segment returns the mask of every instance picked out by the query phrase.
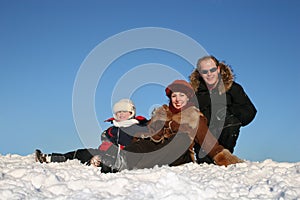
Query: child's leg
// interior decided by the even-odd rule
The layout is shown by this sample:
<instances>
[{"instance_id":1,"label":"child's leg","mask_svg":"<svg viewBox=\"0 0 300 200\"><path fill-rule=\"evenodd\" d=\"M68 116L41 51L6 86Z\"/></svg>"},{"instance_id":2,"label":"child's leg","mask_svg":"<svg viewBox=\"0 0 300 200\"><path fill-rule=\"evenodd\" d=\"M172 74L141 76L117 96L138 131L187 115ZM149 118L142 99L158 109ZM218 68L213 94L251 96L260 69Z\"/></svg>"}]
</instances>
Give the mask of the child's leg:
<instances>
[{"instance_id":1,"label":"child's leg","mask_svg":"<svg viewBox=\"0 0 300 200\"><path fill-rule=\"evenodd\" d=\"M92 157L99 154L99 150L97 149L77 149L79 150L68 152L63 154L61 153L43 154L40 150L36 150L35 153L35 157L37 162L42 162L40 163L47 162L64 162L68 160L78 159L82 163L84 164L89 162Z\"/></svg>"},{"instance_id":2,"label":"child's leg","mask_svg":"<svg viewBox=\"0 0 300 200\"><path fill-rule=\"evenodd\" d=\"M97 149L77 149L79 150L69 152L64 154L62 154L52 153L51 160L51 162L63 162L67 160L70 160L77 159L83 164L87 164L94 155L98 155L99 154L99 150Z\"/></svg>"}]
</instances>

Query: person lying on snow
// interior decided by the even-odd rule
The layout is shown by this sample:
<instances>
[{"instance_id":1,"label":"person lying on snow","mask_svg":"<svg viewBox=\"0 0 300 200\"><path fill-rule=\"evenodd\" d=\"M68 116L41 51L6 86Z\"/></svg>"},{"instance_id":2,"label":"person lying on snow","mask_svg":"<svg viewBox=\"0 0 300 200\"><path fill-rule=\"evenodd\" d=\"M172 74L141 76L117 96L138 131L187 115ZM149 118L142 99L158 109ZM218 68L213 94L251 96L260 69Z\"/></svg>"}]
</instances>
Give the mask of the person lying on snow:
<instances>
[{"instance_id":1,"label":"person lying on snow","mask_svg":"<svg viewBox=\"0 0 300 200\"><path fill-rule=\"evenodd\" d=\"M195 106L195 97L193 89L189 83L183 80L176 80L165 89L166 95L170 101L169 105L164 105L154 110L153 115L146 128L136 134L135 142L128 145L121 151L115 146L111 146L107 151L101 151L99 155L93 156L92 161L95 157L99 159L102 172L117 172L126 169L130 170L134 169L151 168L156 165L160 166L164 165L175 166L190 162L194 162L194 152L193 148L194 142L201 144L201 146L214 161L215 164L222 166L239 163L244 161L233 155L226 149L218 143L217 139L212 135L207 126L207 120L204 116Z\"/></svg>"},{"instance_id":2,"label":"person lying on snow","mask_svg":"<svg viewBox=\"0 0 300 200\"><path fill-rule=\"evenodd\" d=\"M94 149L90 148L86 149L80 149L73 151L65 153L61 153L43 154L38 148L35 152L35 158L36 162L44 163L55 162L64 162L67 160L77 159L81 161L81 163L90 165L91 164L95 166L100 166L100 161L98 156L94 156L101 154L102 151L107 151L110 147L115 145L117 149L121 150L122 149L133 141L133 135L139 128L147 125L148 120L144 117L140 116L136 116L136 109L134 104L131 100L127 99L122 99L114 104L113 109L113 117L104 121L114 124L110 127L101 134L101 143L98 149Z\"/></svg>"}]
</instances>

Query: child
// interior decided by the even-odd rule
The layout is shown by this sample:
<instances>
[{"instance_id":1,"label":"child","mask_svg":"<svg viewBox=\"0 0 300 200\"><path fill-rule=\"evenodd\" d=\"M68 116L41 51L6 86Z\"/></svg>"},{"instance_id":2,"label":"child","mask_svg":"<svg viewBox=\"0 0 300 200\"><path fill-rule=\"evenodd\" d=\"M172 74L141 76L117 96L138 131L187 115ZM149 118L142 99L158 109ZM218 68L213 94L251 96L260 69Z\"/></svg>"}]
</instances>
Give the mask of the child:
<instances>
[{"instance_id":1,"label":"child","mask_svg":"<svg viewBox=\"0 0 300 200\"><path fill-rule=\"evenodd\" d=\"M61 153L43 154L38 148L35 152L35 158L36 162L44 163L55 162L64 162L67 160L78 159L84 164L93 165L97 167L101 166L100 160L98 155L102 152L108 151L113 145L117 146L118 150L122 149L133 141L134 135L136 130L139 130L139 126L144 127L147 123L147 119L141 116L136 116L136 110L135 106L131 100L127 99L122 99L114 104L113 109L114 117L104 121L110 122L114 125L104 131L101 136L102 142L98 149L91 149L93 148L85 149L80 149L66 153L62 154Z\"/></svg>"}]
</instances>

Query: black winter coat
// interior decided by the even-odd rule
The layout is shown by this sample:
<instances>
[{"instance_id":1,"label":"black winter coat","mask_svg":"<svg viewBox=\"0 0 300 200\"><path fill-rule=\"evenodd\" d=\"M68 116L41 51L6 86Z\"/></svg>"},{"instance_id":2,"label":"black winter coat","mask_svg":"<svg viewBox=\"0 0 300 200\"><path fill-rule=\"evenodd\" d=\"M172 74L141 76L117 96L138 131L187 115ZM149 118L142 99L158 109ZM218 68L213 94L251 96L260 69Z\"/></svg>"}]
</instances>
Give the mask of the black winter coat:
<instances>
[{"instance_id":1,"label":"black winter coat","mask_svg":"<svg viewBox=\"0 0 300 200\"><path fill-rule=\"evenodd\" d=\"M200 111L206 116L209 123L212 119L214 121L226 118L232 115L236 117L240 122L242 126L248 125L254 118L257 112L255 107L245 92L241 85L233 81L231 87L224 93L220 93L217 87L211 91L209 91L204 83L200 84L200 85L196 94L198 101ZM202 79L200 82L204 82Z\"/></svg>"},{"instance_id":2,"label":"black winter coat","mask_svg":"<svg viewBox=\"0 0 300 200\"><path fill-rule=\"evenodd\" d=\"M128 127L120 127L112 126L102 133L101 137L102 143L105 141L109 141L116 146L121 145L121 148L123 148L131 143L132 143L135 133L139 132L140 130L144 130L143 127L146 127L148 120L145 118L141 116L138 116L134 118L139 121L139 124L134 124ZM115 119L113 118L109 118L111 119L106 120L106 122L111 122ZM100 145L99 149L101 147Z\"/></svg>"}]
</instances>

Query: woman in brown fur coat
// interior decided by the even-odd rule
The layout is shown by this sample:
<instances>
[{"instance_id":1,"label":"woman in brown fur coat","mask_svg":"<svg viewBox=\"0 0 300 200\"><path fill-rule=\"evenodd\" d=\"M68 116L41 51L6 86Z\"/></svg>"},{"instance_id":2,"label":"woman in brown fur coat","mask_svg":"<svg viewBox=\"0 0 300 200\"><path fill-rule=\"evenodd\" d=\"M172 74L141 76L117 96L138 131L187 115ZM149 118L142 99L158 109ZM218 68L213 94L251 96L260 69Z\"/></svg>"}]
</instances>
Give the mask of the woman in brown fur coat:
<instances>
[{"instance_id":1,"label":"woman in brown fur coat","mask_svg":"<svg viewBox=\"0 0 300 200\"><path fill-rule=\"evenodd\" d=\"M257 112L255 107L245 92L241 85L240 85L234 81L234 75L230 67L224 63L219 61L213 56L206 56L198 60L197 67L190 76L190 81L198 100L198 107L208 120L207 124L215 137L218 138L219 143L233 153L239 134L241 126L246 126L253 120ZM200 150L200 146L196 144L195 147L196 155L198 163L205 162L210 163L214 160L202 154L204 152Z\"/></svg>"},{"instance_id":2,"label":"woman in brown fur coat","mask_svg":"<svg viewBox=\"0 0 300 200\"><path fill-rule=\"evenodd\" d=\"M183 80L176 80L166 88L166 94L170 101L169 105L164 105L155 110L146 130L137 135L137 141L125 147L117 158L113 158L112 154L100 155L100 161L112 171L119 171L124 169L147 168L151 168L155 166L167 165L174 166L194 161L194 153L193 148L194 142L199 143L208 156L218 165L228 165L243 162L218 143L217 139L211 134L207 126L207 119L195 106L195 97L193 89L189 83Z\"/></svg>"}]
</instances>

